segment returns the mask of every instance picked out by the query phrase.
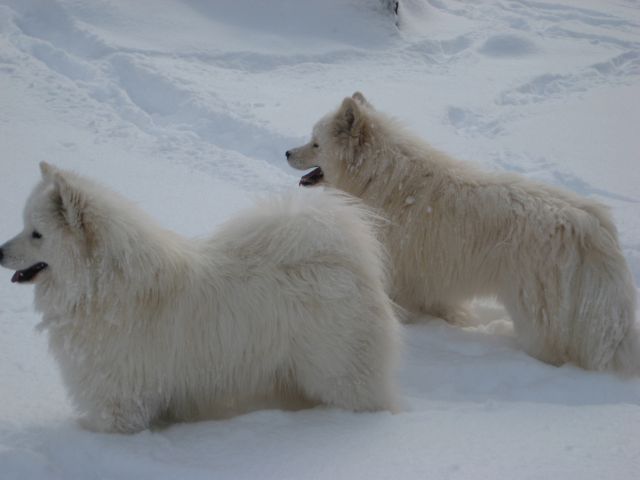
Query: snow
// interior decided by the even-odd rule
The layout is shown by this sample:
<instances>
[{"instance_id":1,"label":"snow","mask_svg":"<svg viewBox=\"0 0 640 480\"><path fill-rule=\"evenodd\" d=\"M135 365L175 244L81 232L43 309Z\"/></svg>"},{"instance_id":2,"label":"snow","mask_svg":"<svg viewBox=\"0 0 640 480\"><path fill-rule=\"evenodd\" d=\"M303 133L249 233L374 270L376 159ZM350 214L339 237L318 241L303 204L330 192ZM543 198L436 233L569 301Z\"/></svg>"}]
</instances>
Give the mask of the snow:
<instances>
[{"instance_id":1,"label":"snow","mask_svg":"<svg viewBox=\"0 0 640 480\"><path fill-rule=\"evenodd\" d=\"M285 165L284 150L306 142L313 122L357 89L377 107L394 115L439 148L495 171L509 170L590 196L611 205L636 282L640 282L640 167L640 5L632 0L522 0L473 2L461 0L401 0L397 19L379 0L217 0L0 0L0 143L3 147L0 228L6 240L20 230L22 205L39 175L37 165L42 159L96 178L137 202L164 225L187 235L203 235L262 195L296 187L299 175ZM635 479L640 471L640 380L541 364L519 350L504 312L489 302L477 303L478 327L451 327L436 319L404 328L406 350L398 378L406 408L400 413L358 414L323 408L297 412L260 411L228 420L175 425L130 436L93 434L78 427L44 336L36 333L31 288L12 285L9 270L0 286L0 479L149 478L369 478L494 479L498 478Z\"/></svg>"}]
</instances>

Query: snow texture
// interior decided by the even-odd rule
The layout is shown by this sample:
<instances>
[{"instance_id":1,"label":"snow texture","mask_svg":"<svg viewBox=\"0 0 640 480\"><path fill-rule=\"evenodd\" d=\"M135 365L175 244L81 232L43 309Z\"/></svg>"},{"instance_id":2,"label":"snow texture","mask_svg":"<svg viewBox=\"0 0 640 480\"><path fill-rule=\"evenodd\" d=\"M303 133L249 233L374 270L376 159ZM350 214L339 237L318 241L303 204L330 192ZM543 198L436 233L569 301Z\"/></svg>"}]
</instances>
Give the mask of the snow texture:
<instances>
[{"instance_id":1,"label":"snow texture","mask_svg":"<svg viewBox=\"0 0 640 480\"><path fill-rule=\"evenodd\" d=\"M299 175L285 165L284 150L305 142L313 122L356 90L362 90L375 106L398 117L435 146L490 169L516 172L599 200L611 206L636 283L640 280L640 167L640 5L631 0L522 0L473 2L462 0L401 0L397 16L380 0L217 0L0 0L0 144L3 148L0 227L6 240L20 230L22 205L38 177L38 161L45 160L98 179L137 202L164 225L188 235L204 235L243 206L268 193L295 188ZM498 478L635 479L640 471L640 380L541 364L519 350L504 312L488 301L476 304L477 327L455 328L437 320L404 328L406 351L399 377L406 406L402 413L357 414L322 408L298 412L260 411L229 420L176 425L131 436L92 434L78 427L44 338L33 330L39 319L33 311L31 287L12 286L8 270L0 288L0 479L326 478L391 478L494 479Z\"/></svg>"}]
</instances>

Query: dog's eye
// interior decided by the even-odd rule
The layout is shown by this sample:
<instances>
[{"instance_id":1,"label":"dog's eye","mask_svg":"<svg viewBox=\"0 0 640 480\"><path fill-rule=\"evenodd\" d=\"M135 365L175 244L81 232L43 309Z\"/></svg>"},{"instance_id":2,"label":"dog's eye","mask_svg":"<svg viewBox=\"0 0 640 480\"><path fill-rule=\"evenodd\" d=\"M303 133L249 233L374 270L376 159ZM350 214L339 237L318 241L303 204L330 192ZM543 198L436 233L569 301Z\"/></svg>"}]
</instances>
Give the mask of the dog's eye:
<instances>
[{"instance_id":1,"label":"dog's eye","mask_svg":"<svg viewBox=\"0 0 640 480\"><path fill-rule=\"evenodd\" d=\"M42 236L38 231L34 230L32 233L31 237L34 239L41 239L42 237Z\"/></svg>"},{"instance_id":2,"label":"dog's eye","mask_svg":"<svg viewBox=\"0 0 640 480\"><path fill-rule=\"evenodd\" d=\"M316 148L320 147L319 146L318 143L313 143L313 147Z\"/></svg>"}]
</instances>

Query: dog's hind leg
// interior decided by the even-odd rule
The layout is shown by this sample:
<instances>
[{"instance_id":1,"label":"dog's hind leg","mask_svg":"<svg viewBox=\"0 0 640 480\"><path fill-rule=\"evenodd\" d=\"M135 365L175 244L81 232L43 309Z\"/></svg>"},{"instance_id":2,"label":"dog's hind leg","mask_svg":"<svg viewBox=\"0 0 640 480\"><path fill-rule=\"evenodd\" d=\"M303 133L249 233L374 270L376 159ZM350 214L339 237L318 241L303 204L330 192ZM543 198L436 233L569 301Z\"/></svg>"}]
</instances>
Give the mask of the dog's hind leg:
<instances>
[{"instance_id":1,"label":"dog's hind leg","mask_svg":"<svg viewBox=\"0 0 640 480\"><path fill-rule=\"evenodd\" d=\"M625 372L638 371L640 348L637 337L637 327L633 325L635 310L635 294L632 283L622 260L612 255L604 255L597 251L590 251L559 266L554 265L539 269L520 279L513 279L509 286L500 296L512 319L518 340L527 353L547 363L557 365L568 362L588 370L605 370L612 369Z\"/></svg>"},{"instance_id":2,"label":"dog's hind leg","mask_svg":"<svg viewBox=\"0 0 640 480\"><path fill-rule=\"evenodd\" d=\"M544 289L534 281L519 282L515 279L498 297L499 301L503 304L513 323L515 332L518 342L526 353L542 362L554 365L561 365L567 361L566 343L569 334L567 329L561 324L566 323L557 309L552 308L544 294Z\"/></svg>"},{"instance_id":3,"label":"dog's hind leg","mask_svg":"<svg viewBox=\"0 0 640 480\"><path fill-rule=\"evenodd\" d=\"M640 324L636 321L629 329L621 342L618 346L611 362L610 368L624 374L636 376L640 376Z\"/></svg>"},{"instance_id":4,"label":"dog's hind leg","mask_svg":"<svg viewBox=\"0 0 640 480\"><path fill-rule=\"evenodd\" d=\"M304 346L295 356L294 363L295 381L307 397L328 405L355 411L395 410L397 405L394 395L392 375L396 360L397 322L389 305L379 305L362 306L357 314L359 318L346 319L342 322L336 322L319 337L305 341Z\"/></svg>"},{"instance_id":5,"label":"dog's hind leg","mask_svg":"<svg viewBox=\"0 0 640 480\"><path fill-rule=\"evenodd\" d=\"M390 381L383 375L364 365L352 365L343 366L332 372L327 372L325 368L312 368L309 364L298 370L298 384L307 397L326 405L353 411L372 411L389 410L394 412L397 408L397 404Z\"/></svg>"},{"instance_id":6,"label":"dog's hind leg","mask_svg":"<svg viewBox=\"0 0 640 480\"><path fill-rule=\"evenodd\" d=\"M638 326L635 316L636 312L635 286L621 254L612 247L608 253L594 249L588 252L580 270L580 275L576 283L576 311L572 339L572 346L579 361L586 368L597 370L613 369L623 373L640 374L640 346Z\"/></svg>"}]
</instances>

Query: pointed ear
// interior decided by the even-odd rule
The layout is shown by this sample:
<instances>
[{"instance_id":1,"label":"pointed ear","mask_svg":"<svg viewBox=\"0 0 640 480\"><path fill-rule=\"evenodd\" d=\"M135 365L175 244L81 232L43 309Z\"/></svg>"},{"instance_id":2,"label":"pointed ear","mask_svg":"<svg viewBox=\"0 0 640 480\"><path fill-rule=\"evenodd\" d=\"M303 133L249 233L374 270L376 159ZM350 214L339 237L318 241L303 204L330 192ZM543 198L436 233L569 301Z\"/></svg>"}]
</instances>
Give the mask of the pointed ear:
<instances>
[{"instance_id":1,"label":"pointed ear","mask_svg":"<svg viewBox=\"0 0 640 480\"><path fill-rule=\"evenodd\" d=\"M87 205L87 198L86 193L77 188L61 171L57 170L51 173L51 180L53 181L55 193L58 197L57 205L61 216L69 227L73 230L85 230L87 226L85 221Z\"/></svg>"},{"instance_id":2,"label":"pointed ear","mask_svg":"<svg viewBox=\"0 0 640 480\"><path fill-rule=\"evenodd\" d=\"M358 136L362 121L362 114L359 104L353 99L347 96L343 101L336 117L336 125L337 133L344 135L345 134L352 136Z\"/></svg>"},{"instance_id":3,"label":"pointed ear","mask_svg":"<svg viewBox=\"0 0 640 480\"><path fill-rule=\"evenodd\" d=\"M359 103L360 105L365 106L369 108L373 108L372 106L366 99L362 93L358 91L357 91L352 95L352 99Z\"/></svg>"},{"instance_id":4,"label":"pointed ear","mask_svg":"<svg viewBox=\"0 0 640 480\"><path fill-rule=\"evenodd\" d=\"M43 161L39 163L41 173L43 180L52 180L52 177L54 173L58 171L57 168L50 164L46 162Z\"/></svg>"}]
</instances>

